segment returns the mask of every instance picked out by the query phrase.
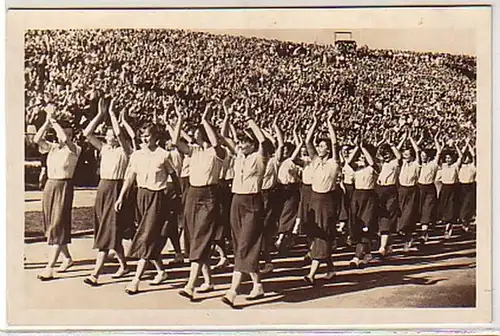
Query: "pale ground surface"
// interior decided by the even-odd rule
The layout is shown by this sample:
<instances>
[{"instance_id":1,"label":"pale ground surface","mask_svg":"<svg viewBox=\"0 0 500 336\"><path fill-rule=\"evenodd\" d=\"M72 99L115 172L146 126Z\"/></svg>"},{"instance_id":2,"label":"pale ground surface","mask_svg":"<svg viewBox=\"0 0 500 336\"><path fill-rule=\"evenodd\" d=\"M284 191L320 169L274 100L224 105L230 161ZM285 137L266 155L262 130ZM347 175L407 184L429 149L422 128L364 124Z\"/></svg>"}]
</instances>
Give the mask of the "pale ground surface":
<instances>
[{"instance_id":1,"label":"pale ground surface","mask_svg":"<svg viewBox=\"0 0 500 336\"><path fill-rule=\"evenodd\" d=\"M338 272L335 280L329 282L317 281L324 286L317 288L307 287L301 280L309 268L302 260L303 250L301 246L292 251L290 256L277 257L274 274L263 279L266 297L256 302L247 302L242 294L236 301L241 308L316 308L441 307L475 307L476 255L476 246L473 238L456 236L444 245L434 239L426 251L413 253L407 256L396 253L394 260L385 265L374 262L372 266L362 270L351 270L347 265L353 253L341 251L334 256ZM35 277L44 267L47 256L47 246L43 243L25 244L25 250L24 283L26 308L91 309L184 309L228 309L219 299L229 287L231 269L214 275L215 291L207 294L199 294L200 302L192 303L177 294L178 289L182 287L188 275L188 266L168 267L170 278L160 286L150 286L146 280L141 283L139 295L131 297L124 293L125 286L131 275L119 280L111 279L110 275L117 270L117 262L111 261L104 269L105 274L99 279L103 286L92 288L83 283L83 278L91 272L96 255L92 248L92 237L74 238L70 248L77 264L65 274L58 275L58 280L42 283ZM74 206L91 206L93 202L93 191L76 191ZM40 208L39 201L26 202L34 211ZM248 282L241 287L241 293L248 293L251 288ZM29 199L39 199L40 193L26 193ZM168 245L165 250L166 261L172 258ZM147 273L145 278L152 277L152 273Z\"/></svg>"}]
</instances>

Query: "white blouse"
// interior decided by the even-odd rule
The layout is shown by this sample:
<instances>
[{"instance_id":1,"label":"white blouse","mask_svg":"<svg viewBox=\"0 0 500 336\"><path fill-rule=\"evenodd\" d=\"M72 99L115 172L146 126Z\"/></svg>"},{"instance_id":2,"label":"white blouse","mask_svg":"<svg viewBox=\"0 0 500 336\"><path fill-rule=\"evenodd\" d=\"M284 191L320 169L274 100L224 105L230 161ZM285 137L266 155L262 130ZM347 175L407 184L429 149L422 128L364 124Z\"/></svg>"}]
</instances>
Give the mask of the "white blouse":
<instances>
[{"instance_id":1,"label":"white blouse","mask_svg":"<svg viewBox=\"0 0 500 336\"><path fill-rule=\"evenodd\" d=\"M202 147L194 145L192 148L190 163L190 173L189 177L191 186L199 187L203 186L214 185L218 183L221 170L222 170L223 158L218 157L216 153L215 148L211 147L204 149Z\"/></svg>"},{"instance_id":2,"label":"white blouse","mask_svg":"<svg viewBox=\"0 0 500 336\"><path fill-rule=\"evenodd\" d=\"M277 183L277 175L279 163L276 157L273 157L268 160L263 178L262 186L262 190L268 190L274 187Z\"/></svg>"},{"instance_id":3,"label":"white blouse","mask_svg":"<svg viewBox=\"0 0 500 336\"><path fill-rule=\"evenodd\" d=\"M419 173L418 183L424 185L428 185L434 183L434 182L436 178L439 167L436 161L434 159L433 161L421 164L420 175Z\"/></svg>"},{"instance_id":4,"label":"white blouse","mask_svg":"<svg viewBox=\"0 0 500 336\"><path fill-rule=\"evenodd\" d=\"M465 184L467 184L472 183L476 181L476 173L477 169L475 165L472 163L468 164L462 164L459 170L459 182Z\"/></svg>"},{"instance_id":5,"label":"white blouse","mask_svg":"<svg viewBox=\"0 0 500 336\"><path fill-rule=\"evenodd\" d=\"M377 180L377 184L381 186L390 186L395 185L397 181L398 175L400 169L399 165L399 161L398 159L394 159L389 162L384 162L381 166L381 170L378 176Z\"/></svg>"},{"instance_id":6,"label":"white blouse","mask_svg":"<svg viewBox=\"0 0 500 336\"><path fill-rule=\"evenodd\" d=\"M72 179L80 155L82 150L77 144L76 146L76 153L72 152L65 143L62 147L57 143L42 142L39 148L41 154L48 153L47 160L47 175L49 179Z\"/></svg>"},{"instance_id":7,"label":"white blouse","mask_svg":"<svg viewBox=\"0 0 500 336\"><path fill-rule=\"evenodd\" d=\"M338 175L340 170L339 166L337 162L331 158L324 160L318 157L316 157L310 165L313 171L312 184L312 190L317 193L327 193L331 191L335 190Z\"/></svg>"},{"instance_id":8,"label":"white blouse","mask_svg":"<svg viewBox=\"0 0 500 336\"><path fill-rule=\"evenodd\" d=\"M343 183L346 184L353 184L354 182L355 177L355 173L353 169L349 164L345 164L342 169L343 179Z\"/></svg>"},{"instance_id":9,"label":"white blouse","mask_svg":"<svg viewBox=\"0 0 500 336\"><path fill-rule=\"evenodd\" d=\"M416 185L420 172L420 166L418 162L419 161L408 162L403 160L400 171L399 178L399 184L402 186L410 187Z\"/></svg>"},{"instance_id":10,"label":"white blouse","mask_svg":"<svg viewBox=\"0 0 500 336\"><path fill-rule=\"evenodd\" d=\"M438 174L438 180L439 180L444 184L454 184L458 183L458 177L459 165L460 164L456 163L449 165L445 163L444 162Z\"/></svg>"},{"instance_id":11,"label":"white blouse","mask_svg":"<svg viewBox=\"0 0 500 336\"><path fill-rule=\"evenodd\" d=\"M236 158L234 168L235 174L232 186L232 192L236 194L255 194L261 192L263 179L266 167L264 158L259 152L255 152L247 156L240 152Z\"/></svg>"},{"instance_id":12,"label":"white blouse","mask_svg":"<svg viewBox=\"0 0 500 336\"><path fill-rule=\"evenodd\" d=\"M298 175L299 171L298 167L290 158L283 160L278 169L278 182L283 185L294 184L299 182L299 177Z\"/></svg>"},{"instance_id":13,"label":"white blouse","mask_svg":"<svg viewBox=\"0 0 500 336\"><path fill-rule=\"evenodd\" d=\"M147 146L131 154L129 166L127 172L127 174L135 173L138 187L148 189L154 191L164 190L167 186L168 175L174 171L171 165L169 152L159 146L152 152Z\"/></svg>"},{"instance_id":14,"label":"white blouse","mask_svg":"<svg viewBox=\"0 0 500 336\"><path fill-rule=\"evenodd\" d=\"M375 170L370 166L368 166L354 172L354 181L355 189L360 190L373 190L375 186L376 178Z\"/></svg>"},{"instance_id":15,"label":"white blouse","mask_svg":"<svg viewBox=\"0 0 500 336\"><path fill-rule=\"evenodd\" d=\"M302 172L302 183L306 185L312 185L313 181L314 172L314 168L311 166L311 162L304 167L304 168Z\"/></svg>"},{"instance_id":16,"label":"white blouse","mask_svg":"<svg viewBox=\"0 0 500 336\"><path fill-rule=\"evenodd\" d=\"M124 179L125 174L129 161L129 157L121 146L113 147L107 144L103 144L101 148L100 154L101 158L100 169L100 175L101 179L108 180L120 180Z\"/></svg>"}]
</instances>

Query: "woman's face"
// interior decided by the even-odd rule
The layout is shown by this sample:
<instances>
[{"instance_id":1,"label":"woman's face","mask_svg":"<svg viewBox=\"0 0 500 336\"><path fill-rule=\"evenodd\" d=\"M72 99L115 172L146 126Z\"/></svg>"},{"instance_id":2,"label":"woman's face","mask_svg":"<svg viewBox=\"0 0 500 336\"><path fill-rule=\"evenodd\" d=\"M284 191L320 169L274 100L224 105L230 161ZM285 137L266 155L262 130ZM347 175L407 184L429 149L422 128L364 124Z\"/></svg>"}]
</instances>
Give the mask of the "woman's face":
<instances>
[{"instance_id":1,"label":"woman's face","mask_svg":"<svg viewBox=\"0 0 500 336\"><path fill-rule=\"evenodd\" d=\"M141 142L145 145L150 145L155 144L157 140L156 136L151 133L149 129L148 131L147 129L143 131L141 135Z\"/></svg>"},{"instance_id":2,"label":"woman's face","mask_svg":"<svg viewBox=\"0 0 500 336\"><path fill-rule=\"evenodd\" d=\"M105 136L105 140L108 145L113 146L113 147L118 145L118 141L117 138L114 133L112 129L107 129Z\"/></svg>"},{"instance_id":3,"label":"woman's face","mask_svg":"<svg viewBox=\"0 0 500 336\"><path fill-rule=\"evenodd\" d=\"M425 163L426 162L428 161L428 156L426 151L421 151L420 154L421 161Z\"/></svg>"},{"instance_id":4,"label":"woman's face","mask_svg":"<svg viewBox=\"0 0 500 336\"><path fill-rule=\"evenodd\" d=\"M302 147L300 151L301 157L307 157L308 155L306 148Z\"/></svg>"},{"instance_id":5,"label":"woman's face","mask_svg":"<svg viewBox=\"0 0 500 336\"><path fill-rule=\"evenodd\" d=\"M356 163L359 168L363 168L366 167L367 163L366 162L365 156L362 154L360 154L357 161L356 162Z\"/></svg>"},{"instance_id":6,"label":"woman's face","mask_svg":"<svg viewBox=\"0 0 500 336\"><path fill-rule=\"evenodd\" d=\"M203 138L200 131L197 129L196 131L195 129L194 138L196 143L201 144L203 143Z\"/></svg>"},{"instance_id":7,"label":"woman's face","mask_svg":"<svg viewBox=\"0 0 500 336\"><path fill-rule=\"evenodd\" d=\"M411 150L407 149L406 149L402 152L402 156L404 160L410 160L412 156Z\"/></svg>"},{"instance_id":8,"label":"woman's face","mask_svg":"<svg viewBox=\"0 0 500 336\"><path fill-rule=\"evenodd\" d=\"M450 154L447 154L445 157L445 162L448 164L452 164L452 158Z\"/></svg>"},{"instance_id":9,"label":"woman's face","mask_svg":"<svg viewBox=\"0 0 500 336\"><path fill-rule=\"evenodd\" d=\"M325 141L321 141L318 145L317 148L318 156L321 158L327 157L329 155L330 151L326 142Z\"/></svg>"},{"instance_id":10,"label":"woman's face","mask_svg":"<svg viewBox=\"0 0 500 336\"><path fill-rule=\"evenodd\" d=\"M252 143L247 141L244 141L240 143L240 149L244 155L248 155L254 152L255 148L253 144Z\"/></svg>"}]
</instances>

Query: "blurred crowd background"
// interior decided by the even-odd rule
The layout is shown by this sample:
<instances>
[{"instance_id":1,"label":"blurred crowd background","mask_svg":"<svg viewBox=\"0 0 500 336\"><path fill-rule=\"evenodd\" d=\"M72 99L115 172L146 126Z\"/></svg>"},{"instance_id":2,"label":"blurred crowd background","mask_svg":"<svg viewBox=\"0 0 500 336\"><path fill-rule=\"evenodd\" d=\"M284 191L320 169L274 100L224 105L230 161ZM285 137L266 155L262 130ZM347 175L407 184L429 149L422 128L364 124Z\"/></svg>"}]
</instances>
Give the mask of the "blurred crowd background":
<instances>
[{"instance_id":1,"label":"blurred crowd background","mask_svg":"<svg viewBox=\"0 0 500 336\"><path fill-rule=\"evenodd\" d=\"M70 120L75 125L77 142L84 148L76 184L87 185L91 183L98 165L96 154L84 140L81 131L96 114L98 98L105 96L116 98L116 111L124 111L130 124L136 129L151 121L159 122L159 116L173 116L173 102L177 101L185 111L188 125L195 126L208 101L220 107L213 120L216 125L222 121L222 99L231 96L236 112L236 127L240 125L239 113L243 112L245 104L249 103L262 127L270 125L277 112L283 129L289 136L296 122L303 133L312 115L316 114L321 121L330 109L335 110L335 126L341 142L349 143L361 131L367 139L381 138L386 129L402 130L407 124L424 134L424 146L439 129L449 138L459 140L476 136L476 58L468 55L371 49L351 42L328 45L308 44L241 36L221 35L180 30L150 29L120 29L116 30L29 30L25 35L25 121L27 134L32 134L45 120L44 108L49 104L57 106L58 118ZM40 157L35 146L27 136L25 159Z\"/></svg>"}]
</instances>

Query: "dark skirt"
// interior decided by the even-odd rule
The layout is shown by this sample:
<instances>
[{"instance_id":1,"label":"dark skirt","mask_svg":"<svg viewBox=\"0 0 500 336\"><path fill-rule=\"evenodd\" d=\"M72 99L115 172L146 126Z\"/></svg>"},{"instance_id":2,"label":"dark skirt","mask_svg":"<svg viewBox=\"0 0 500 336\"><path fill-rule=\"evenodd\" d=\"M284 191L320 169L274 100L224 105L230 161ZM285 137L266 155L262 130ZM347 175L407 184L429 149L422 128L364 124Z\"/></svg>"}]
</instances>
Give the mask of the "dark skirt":
<instances>
[{"instance_id":1,"label":"dark skirt","mask_svg":"<svg viewBox=\"0 0 500 336\"><path fill-rule=\"evenodd\" d=\"M476 214L476 182L466 184L462 183L460 185L460 213L459 217L461 221L467 223L471 222Z\"/></svg>"},{"instance_id":2,"label":"dark skirt","mask_svg":"<svg viewBox=\"0 0 500 336\"><path fill-rule=\"evenodd\" d=\"M183 211L182 204L181 195L177 195L177 193L174 188L174 183L168 183L165 192L165 203L163 207L165 221L161 232L161 236L165 238L178 239L179 235L179 213Z\"/></svg>"},{"instance_id":3,"label":"dark skirt","mask_svg":"<svg viewBox=\"0 0 500 336\"><path fill-rule=\"evenodd\" d=\"M351 205L351 209L352 219L350 229L350 234L351 238L354 243L359 243L366 239L370 239L376 231L377 224L376 226L377 219L376 215L377 209L377 205L376 194L374 190L362 190L354 189ZM364 232L363 227L368 230Z\"/></svg>"},{"instance_id":4,"label":"dark skirt","mask_svg":"<svg viewBox=\"0 0 500 336\"><path fill-rule=\"evenodd\" d=\"M184 228L185 221L184 220L184 207L188 190L190 185L189 184L189 177L182 177L181 179L180 177L181 191L182 194L181 199L181 204L182 208L179 212L178 218L178 222L180 229Z\"/></svg>"},{"instance_id":5,"label":"dark skirt","mask_svg":"<svg viewBox=\"0 0 500 336\"><path fill-rule=\"evenodd\" d=\"M277 231L277 217L278 213L277 210L278 202L277 197L278 193L275 187L271 189L262 191L263 206L264 220L264 238L263 247L266 243L268 248L272 244L273 238Z\"/></svg>"},{"instance_id":6,"label":"dark skirt","mask_svg":"<svg viewBox=\"0 0 500 336\"><path fill-rule=\"evenodd\" d=\"M164 212L163 208L165 204L165 190L153 191L143 188L138 188L137 193L137 212L138 226L137 231L132 241L129 253L130 257L151 260L157 259L160 255L162 247L158 242L165 220Z\"/></svg>"},{"instance_id":7,"label":"dark skirt","mask_svg":"<svg viewBox=\"0 0 500 336\"><path fill-rule=\"evenodd\" d=\"M230 236L230 210L232 197L232 193L231 189L232 181L230 180L224 180L219 183L217 190L217 200L218 214L215 227L213 240L217 242L222 241Z\"/></svg>"},{"instance_id":8,"label":"dark skirt","mask_svg":"<svg viewBox=\"0 0 500 336\"><path fill-rule=\"evenodd\" d=\"M300 224L300 232L303 234L307 234L311 219L310 209L312 189L311 185L302 184L300 194L299 215L301 223Z\"/></svg>"},{"instance_id":9,"label":"dark skirt","mask_svg":"<svg viewBox=\"0 0 500 336\"><path fill-rule=\"evenodd\" d=\"M396 185L392 185L388 186L377 186L375 190L377 195L377 201L378 205L377 209L378 221L378 228L379 232L384 233L388 233L393 232L396 228L399 211L398 194L398 190Z\"/></svg>"},{"instance_id":10,"label":"dark skirt","mask_svg":"<svg viewBox=\"0 0 500 336\"><path fill-rule=\"evenodd\" d=\"M436 187L434 183L426 185L420 184L418 185L419 191L419 222L422 224L428 224L435 223L436 219L436 214L437 204L438 200Z\"/></svg>"},{"instance_id":11,"label":"dark skirt","mask_svg":"<svg viewBox=\"0 0 500 336\"><path fill-rule=\"evenodd\" d=\"M234 270L245 273L257 273L259 269L259 261L264 229L263 212L263 202L261 194L241 195L235 193L231 206L231 224L234 253Z\"/></svg>"},{"instance_id":12,"label":"dark skirt","mask_svg":"<svg viewBox=\"0 0 500 336\"><path fill-rule=\"evenodd\" d=\"M184 217L185 221L184 231L188 246L185 250L189 251L188 258L192 261L198 261L207 264L210 260L211 245L218 212L216 200L217 186L212 184L211 186L196 187L192 186L188 189L184 211Z\"/></svg>"},{"instance_id":13,"label":"dark skirt","mask_svg":"<svg viewBox=\"0 0 500 336\"><path fill-rule=\"evenodd\" d=\"M94 231L95 235L94 242L94 248L101 250L108 250L112 249L122 251L123 225L123 211L117 212L113 209L120 192L123 184L123 180L101 180L98 185L95 202L94 221Z\"/></svg>"},{"instance_id":14,"label":"dark skirt","mask_svg":"<svg viewBox=\"0 0 500 336\"><path fill-rule=\"evenodd\" d=\"M419 203L418 202L418 190L417 186L405 187L407 186L399 186L398 191L398 196L400 215L398 223L398 232L409 233L413 232L415 229L417 220Z\"/></svg>"},{"instance_id":15,"label":"dark skirt","mask_svg":"<svg viewBox=\"0 0 500 336\"><path fill-rule=\"evenodd\" d=\"M279 196L278 198L280 202L279 208L280 212L278 223L278 233L287 233L291 232L295 224L298 212L300 199L300 188L299 184L292 184L288 185L279 185Z\"/></svg>"},{"instance_id":16,"label":"dark skirt","mask_svg":"<svg viewBox=\"0 0 500 336\"><path fill-rule=\"evenodd\" d=\"M310 254L312 259L317 260L324 260L330 258L332 253L332 247L336 232L336 225L338 217L338 211L341 201L340 194L334 191L327 193L317 193L313 191L311 194L310 207L312 220L310 224L308 235L312 241L310 248Z\"/></svg>"},{"instance_id":17,"label":"dark skirt","mask_svg":"<svg viewBox=\"0 0 500 336\"><path fill-rule=\"evenodd\" d=\"M347 227L349 227L350 212L351 208L350 206L354 189L354 188L353 184L344 184L345 191L342 194L342 203L340 211L339 220L342 221L346 222Z\"/></svg>"},{"instance_id":18,"label":"dark skirt","mask_svg":"<svg viewBox=\"0 0 500 336\"><path fill-rule=\"evenodd\" d=\"M459 190L459 184L443 184L440 191L439 200L439 205L438 209L439 213L439 219L446 223L454 222L457 218L457 194Z\"/></svg>"},{"instance_id":19,"label":"dark skirt","mask_svg":"<svg viewBox=\"0 0 500 336\"><path fill-rule=\"evenodd\" d=\"M42 201L43 217L44 231L49 245L63 245L71 243L71 232L72 210L73 197L74 193L73 182L70 180L57 180L49 179L45 185Z\"/></svg>"}]
</instances>

